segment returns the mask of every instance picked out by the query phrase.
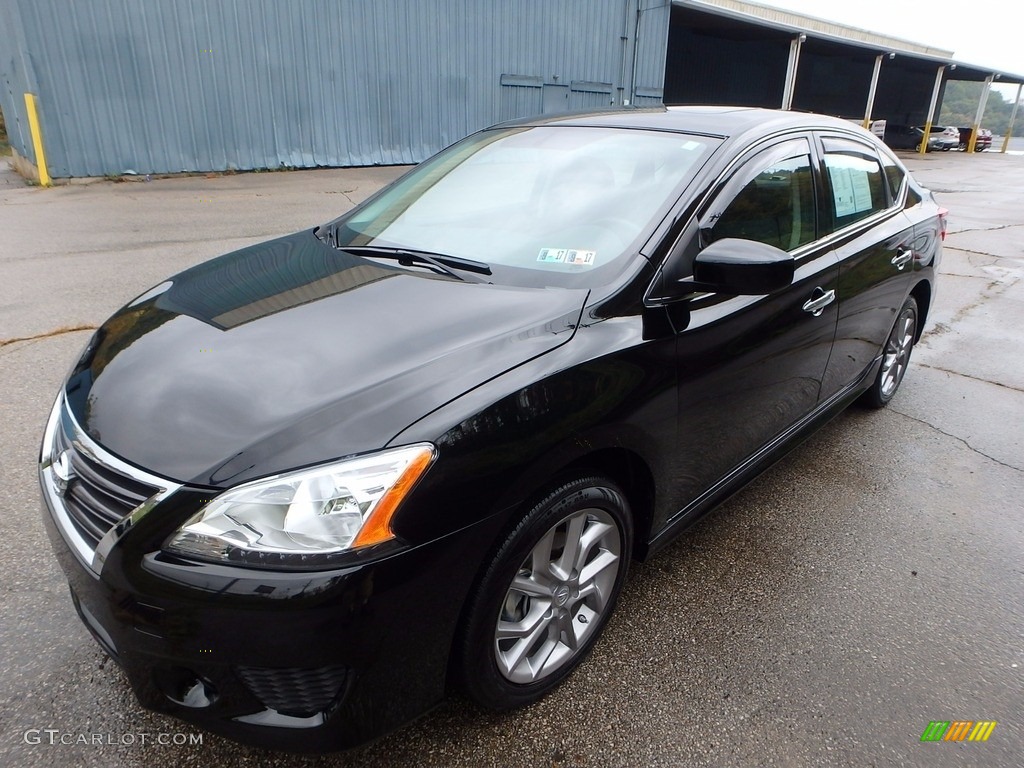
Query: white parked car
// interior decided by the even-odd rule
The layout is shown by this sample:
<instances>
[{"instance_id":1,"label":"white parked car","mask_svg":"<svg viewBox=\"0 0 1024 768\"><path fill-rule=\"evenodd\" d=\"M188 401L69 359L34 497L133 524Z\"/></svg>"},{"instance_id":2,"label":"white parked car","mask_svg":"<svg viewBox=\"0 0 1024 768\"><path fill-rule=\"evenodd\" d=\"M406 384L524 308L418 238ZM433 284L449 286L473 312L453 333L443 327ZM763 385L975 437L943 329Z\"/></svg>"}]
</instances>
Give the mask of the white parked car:
<instances>
[{"instance_id":1,"label":"white parked car","mask_svg":"<svg viewBox=\"0 0 1024 768\"><path fill-rule=\"evenodd\" d=\"M938 139L939 148L945 151L958 148L960 144L960 133L958 128L952 126L948 127L936 126L931 126L931 135Z\"/></svg>"}]
</instances>

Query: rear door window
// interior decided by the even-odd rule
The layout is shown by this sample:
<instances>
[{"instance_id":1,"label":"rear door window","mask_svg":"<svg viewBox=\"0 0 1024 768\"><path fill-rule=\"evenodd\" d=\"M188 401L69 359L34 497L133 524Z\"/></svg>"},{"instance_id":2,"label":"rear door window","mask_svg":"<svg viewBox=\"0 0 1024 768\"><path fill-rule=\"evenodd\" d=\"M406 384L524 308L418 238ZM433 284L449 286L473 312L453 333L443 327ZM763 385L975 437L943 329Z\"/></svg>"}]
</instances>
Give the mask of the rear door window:
<instances>
[{"instance_id":1,"label":"rear door window","mask_svg":"<svg viewBox=\"0 0 1024 768\"><path fill-rule=\"evenodd\" d=\"M833 230L837 230L891 207L887 180L878 157L872 148L854 141L826 138L823 142L825 150L824 162L827 172L827 207L832 212Z\"/></svg>"}]
</instances>

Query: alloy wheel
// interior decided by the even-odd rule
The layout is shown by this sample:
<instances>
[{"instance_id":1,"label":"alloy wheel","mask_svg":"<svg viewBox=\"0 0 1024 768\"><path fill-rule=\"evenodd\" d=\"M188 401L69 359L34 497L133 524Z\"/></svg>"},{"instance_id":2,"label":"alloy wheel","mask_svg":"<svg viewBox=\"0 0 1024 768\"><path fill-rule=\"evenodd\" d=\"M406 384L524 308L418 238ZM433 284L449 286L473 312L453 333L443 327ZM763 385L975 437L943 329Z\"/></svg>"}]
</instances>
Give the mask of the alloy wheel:
<instances>
[{"instance_id":1,"label":"alloy wheel","mask_svg":"<svg viewBox=\"0 0 1024 768\"><path fill-rule=\"evenodd\" d=\"M886 344L882 362L881 383L880 390L883 397L888 398L893 395L901 382L908 365L916 331L916 313L912 307L906 306L901 313Z\"/></svg>"},{"instance_id":2,"label":"alloy wheel","mask_svg":"<svg viewBox=\"0 0 1024 768\"><path fill-rule=\"evenodd\" d=\"M508 681L519 684L535 683L550 676L574 658L596 629L609 606L618 575L623 546L618 527L609 513L598 508L586 508L569 515L550 528L525 558L507 590L494 631L494 653L499 673Z\"/></svg>"}]
</instances>

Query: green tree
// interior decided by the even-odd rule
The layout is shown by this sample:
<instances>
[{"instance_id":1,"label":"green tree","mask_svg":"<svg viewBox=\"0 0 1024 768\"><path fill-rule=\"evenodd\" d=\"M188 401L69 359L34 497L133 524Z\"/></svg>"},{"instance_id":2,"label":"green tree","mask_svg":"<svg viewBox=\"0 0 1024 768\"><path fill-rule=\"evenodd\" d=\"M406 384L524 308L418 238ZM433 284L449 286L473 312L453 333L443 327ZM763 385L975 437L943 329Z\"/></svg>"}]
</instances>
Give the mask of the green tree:
<instances>
[{"instance_id":1,"label":"green tree","mask_svg":"<svg viewBox=\"0 0 1024 768\"><path fill-rule=\"evenodd\" d=\"M984 86L984 82L978 82L951 80L946 85L937 124L963 127L972 125ZM981 126L990 130L996 135L1004 135L1008 126L1013 106L999 91L992 90L989 94ZM1013 136L1024 136L1024 120L1018 119L1014 125ZM1024 110L1018 108L1018 118L1024 118Z\"/></svg>"}]
</instances>

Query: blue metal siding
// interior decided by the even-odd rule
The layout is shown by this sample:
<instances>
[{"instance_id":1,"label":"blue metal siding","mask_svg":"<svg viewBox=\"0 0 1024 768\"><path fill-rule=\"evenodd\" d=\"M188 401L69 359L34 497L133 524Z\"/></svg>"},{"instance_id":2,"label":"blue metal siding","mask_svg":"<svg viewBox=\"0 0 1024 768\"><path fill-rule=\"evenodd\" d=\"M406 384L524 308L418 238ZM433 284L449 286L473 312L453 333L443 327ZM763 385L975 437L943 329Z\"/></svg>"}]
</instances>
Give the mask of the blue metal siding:
<instances>
[{"instance_id":1,"label":"blue metal siding","mask_svg":"<svg viewBox=\"0 0 1024 768\"><path fill-rule=\"evenodd\" d=\"M639 106L649 106L661 104L662 100L668 42L670 7L650 3L641 5L636 35L638 52L636 59L635 81L633 103Z\"/></svg>"},{"instance_id":2,"label":"blue metal siding","mask_svg":"<svg viewBox=\"0 0 1024 768\"><path fill-rule=\"evenodd\" d=\"M569 109L615 104L631 97L630 89L659 93L662 86L670 9L664 0L318 0L223 0L216 2L185 0L103 0L69 3L64 0L9 0L0 12L0 99L14 146L23 156L32 157L21 94L28 89L38 94L50 172L54 177L262 168L400 164L416 162L469 133L496 121L537 113L542 108L542 88L500 85L502 74L538 77L538 84L607 84L610 91L570 87ZM640 32L633 75L632 35ZM636 103L660 101L650 96L635 98Z\"/></svg>"},{"instance_id":3,"label":"blue metal siding","mask_svg":"<svg viewBox=\"0 0 1024 768\"><path fill-rule=\"evenodd\" d=\"M27 46L23 37L18 8L12 4L0 4L0 109L3 113L9 142L24 156L26 147L31 147L28 125L23 96L26 91L35 91L27 85L29 81L25 61Z\"/></svg>"}]
</instances>

